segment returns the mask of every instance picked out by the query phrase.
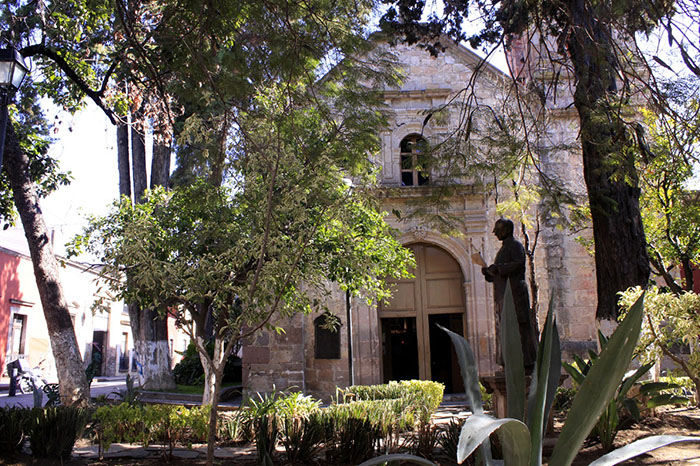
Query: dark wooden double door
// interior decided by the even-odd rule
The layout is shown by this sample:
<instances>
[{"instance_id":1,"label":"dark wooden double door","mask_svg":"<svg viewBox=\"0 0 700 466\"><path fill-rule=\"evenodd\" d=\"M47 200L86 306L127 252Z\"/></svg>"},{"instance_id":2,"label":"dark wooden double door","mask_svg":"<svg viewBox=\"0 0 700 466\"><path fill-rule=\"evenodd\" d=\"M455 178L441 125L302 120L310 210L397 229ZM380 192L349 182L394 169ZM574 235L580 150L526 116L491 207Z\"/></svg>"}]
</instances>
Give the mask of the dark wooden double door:
<instances>
[{"instance_id":1,"label":"dark wooden double door","mask_svg":"<svg viewBox=\"0 0 700 466\"><path fill-rule=\"evenodd\" d=\"M420 243L408 245L417 260L413 279L389 280L393 290L393 296L389 303L378 306L381 330L383 375L384 381L417 379L434 380L445 384L445 393L459 393L464 391L458 364L450 339L445 332L439 329L438 324L464 336L466 327L464 278L459 264L447 251L435 245Z\"/></svg>"}]
</instances>

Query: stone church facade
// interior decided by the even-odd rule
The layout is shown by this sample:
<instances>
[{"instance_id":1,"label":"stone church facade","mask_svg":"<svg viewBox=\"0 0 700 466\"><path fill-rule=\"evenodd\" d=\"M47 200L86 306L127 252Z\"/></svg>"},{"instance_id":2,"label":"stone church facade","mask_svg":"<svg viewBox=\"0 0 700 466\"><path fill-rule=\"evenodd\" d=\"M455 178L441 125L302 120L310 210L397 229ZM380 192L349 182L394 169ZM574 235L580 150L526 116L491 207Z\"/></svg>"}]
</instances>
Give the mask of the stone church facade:
<instances>
[{"instance_id":1,"label":"stone church facade","mask_svg":"<svg viewBox=\"0 0 700 466\"><path fill-rule=\"evenodd\" d=\"M420 220L398 221L393 215L387 219L400 233L400 242L414 253L417 265L412 279L393 281L394 295L389 303L369 306L364 300L351 299L339 290L333 294L330 307L341 321L339 331L331 334L318 327L319 315L296 316L277 323L287 331L281 335L263 333L243 347L243 383L250 392L292 389L327 398L335 394L336 388L356 384L373 384L402 379L430 379L445 383L447 393L464 391L449 340L434 324L439 324L464 335L474 350L481 376L493 376L500 368L496 363L493 291L469 256L478 251L490 264L501 244L491 233L497 217L498 191L463 179L449 198L448 214L459 220L461 235L443 234ZM382 149L376 161L381 170L380 189L384 210L410 210L414 199L430 194L429 176L411 168L421 139L435 145L456 129L461 117L459 106L449 105L440 117L424 123L428 111L457 100L482 59L464 47L452 45L436 58L420 48L400 45L393 48L406 76L399 89L385 89L385 100L391 111L390 125L381 132ZM536 274L539 287L539 321L543 322L550 298L556 312L564 352L580 352L595 345L596 326L595 315L596 298L594 260L576 238L577 234L557 227L555 219L542 215L540 236L535 255ZM570 149L555 149L568 139L576 139L575 115L565 95L552 102L545 102L540 168L577 193L584 194L580 152ZM511 79L492 66L485 64L475 80L473 93L484 106L494 105ZM518 61L517 52L509 58Z\"/></svg>"}]
</instances>

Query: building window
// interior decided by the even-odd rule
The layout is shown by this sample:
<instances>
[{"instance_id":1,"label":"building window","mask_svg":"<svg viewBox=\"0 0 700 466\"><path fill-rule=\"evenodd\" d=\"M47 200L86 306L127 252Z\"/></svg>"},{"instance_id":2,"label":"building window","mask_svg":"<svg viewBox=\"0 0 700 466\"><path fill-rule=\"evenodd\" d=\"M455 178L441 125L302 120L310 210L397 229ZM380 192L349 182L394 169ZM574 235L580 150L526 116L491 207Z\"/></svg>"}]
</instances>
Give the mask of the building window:
<instances>
[{"instance_id":1,"label":"building window","mask_svg":"<svg viewBox=\"0 0 700 466\"><path fill-rule=\"evenodd\" d=\"M400 154L401 182L402 186L418 186L428 184L429 176L425 166L425 159L427 143L420 135L414 134L406 137L401 141L400 148Z\"/></svg>"},{"instance_id":2,"label":"building window","mask_svg":"<svg viewBox=\"0 0 700 466\"><path fill-rule=\"evenodd\" d=\"M119 365L118 369L120 372L124 372L128 371L129 366L128 351L128 333L123 331L121 341L121 347L119 357Z\"/></svg>"},{"instance_id":3,"label":"building window","mask_svg":"<svg viewBox=\"0 0 700 466\"><path fill-rule=\"evenodd\" d=\"M338 322L334 329L328 329L328 320L329 316L326 313L314 319L315 353L315 359L340 359L340 323Z\"/></svg>"},{"instance_id":4,"label":"building window","mask_svg":"<svg viewBox=\"0 0 700 466\"><path fill-rule=\"evenodd\" d=\"M10 362L15 359L24 358L25 354L26 328L27 327L26 320L26 316L21 314L13 314L10 327L9 328L9 334L8 343L10 355L7 360Z\"/></svg>"}]
</instances>

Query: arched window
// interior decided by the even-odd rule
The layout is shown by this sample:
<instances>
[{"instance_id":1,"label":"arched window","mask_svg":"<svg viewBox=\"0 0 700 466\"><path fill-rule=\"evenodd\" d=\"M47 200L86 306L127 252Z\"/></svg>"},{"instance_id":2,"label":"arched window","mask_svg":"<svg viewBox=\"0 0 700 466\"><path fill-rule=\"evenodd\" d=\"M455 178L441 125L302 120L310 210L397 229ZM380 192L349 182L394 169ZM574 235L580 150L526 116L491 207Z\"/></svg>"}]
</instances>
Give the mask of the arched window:
<instances>
[{"instance_id":1,"label":"arched window","mask_svg":"<svg viewBox=\"0 0 700 466\"><path fill-rule=\"evenodd\" d=\"M405 137L400 143L400 152L401 186L418 186L428 184L429 176L425 168L425 159L427 143L420 135L414 134Z\"/></svg>"}]
</instances>

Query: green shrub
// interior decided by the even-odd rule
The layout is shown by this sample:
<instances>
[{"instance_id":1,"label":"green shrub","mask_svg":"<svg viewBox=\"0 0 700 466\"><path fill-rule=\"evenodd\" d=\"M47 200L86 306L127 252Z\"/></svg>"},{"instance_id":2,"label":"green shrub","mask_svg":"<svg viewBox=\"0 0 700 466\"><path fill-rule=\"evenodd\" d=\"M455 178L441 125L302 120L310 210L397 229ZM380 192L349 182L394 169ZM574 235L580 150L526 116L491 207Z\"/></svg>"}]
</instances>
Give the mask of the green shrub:
<instances>
[{"instance_id":1,"label":"green shrub","mask_svg":"<svg viewBox=\"0 0 700 466\"><path fill-rule=\"evenodd\" d=\"M90 416L89 411L85 409L62 406L45 408L35 408L29 413L25 431L30 438L30 447L34 456L46 458L69 459L75 442L82 433Z\"/></svg>"},{"instance_id":2,"label":"green shrub","mask_svg":"<svg viewBox=\"0 0 700 466\"><path fill-rule=\"evenodd\" d=\"M243 401L241 408L234 417L226 422L225 435L232 441L253 441L256 420L269 414L275 414L279 429L281 429L283 420L288 418L305 417L320 409L320 401L299 392L287 393L274 392L267 394L259 394Z\"/></svg>"},{"instance_id":3,"label":"green shrub","mask_svg":"<svg viewBox=\"0 0 700 466\"><path fill-rule=\"evenodd\" d=\"M25 423L30 412L29 408L8 407L0 407L0 452L9 453L19 449L21 447L25 434Z\"/></svg>"},{"instance_id":4,"label":"green shrub","mask_svg":"<svg viewBox=\"0 0 700 466\"><path fill-rule=\"evenodd\" d=\"M345 417L339 411L326 411L325 416L326 446L327 446L326 454L329 464L357 464L373 456L382 433L367 418L349 416Z\"/></svg>"},{"instance_id":5,"label":"green shrub","mask_svg":"<svg viewBox=\"0 0 700 466\"><path fill-rule=\"evenodd\" d=\"M439 443L442 448L443 455L452 463L456 464L457 452L462 427L464 423L464 419L457 418L453 418L444 429L441 436L440 435Z\"/></svg>"},{"instance_id":6,"label":"green shrub","mask_svg":"<svg viewBox=\"0 0 700 466\"><path fill-rule=\"evenodd\" d=\"M602 413L591 434L595 438L599 438L604 451L612 451L615 438L620 430L640 420L640 405L649 408L653 408L657 406L673 404L684 404L688 402L687 398L664 392L677 386L662 382L653 382L640 385L638 381L650 370L653 364L648 363L633 371L626 374L615 391L613 396ZM574 364L564 362L563 366L572 378L575 384L580 387L588 375L594 363L600 357L596 352L589 350L590 360L585 360L574 354ZM599 340L601 348L605 349L609 340L599 331Z\"/></svg>"},{"instance_id":7,"label":"green shrub","mask_svg":"<svg viewBox=\"0 0 700 466\"><path fill-rule=\"evenodd\" d=\"M147 444L148 440L147 431L143 422L141 410L139 406L131 405L125 402L118 405L105 405L97 408L93 418L94 422L93 429L97 437L97 440L100 457L103 451L107 451L112 443L130 443Z\"/></svg>"},{"instance_id":8,"label":"green shrub","mask_svg":"<svg viewBox=\"0 0 700 466\"><path fill-rule=\"evenodd\" d=\"M209 406L188 408L180 405L147 405L143 410L144 415L151 442L160 444L168 448L168 454L172 457L172 451L176 444L181 444L190 447L193 442L205 442L208 434Z\"/></svg>"},{"instance_id":9,"label":"green shrub","mask_svg":"<svg viewBox=\"0 0 700 466\"><path fill-rule=\"evenodd\" d=\"M488 411L493 409L493 398L492 393L489 393L484 385L479 381L479 386L482 399L483 407L484 411Z\"/></svg>"},{"instance_id":10,"label":"green shrub","mask_svg":"<svg viewBox=\"0 0 700 466\"><path fill-rule=\"evenodd\" d=\"M283 417L292 417L305 416L320 409L321 404L320 400L317 400L312 397L299 392L293 392L289 394L277 397L272 408L277 415Z\"/></svg>"},{"instance_id":11,"label":"green shrub","mask_svg":"<svg viewBox=\"0 0 700 466\"><path fill-rule=\"evenodd\" d=\"M183 354L183 359L172 369L176 384L189 385L200 385L204 384L204 372L199 355L194 342L190 342L187 348ZM240 358L233 355L228 359L224 369L222 383L239 382L242 380ZM214 345L212 340L207 346L207 350L211 356L213 353Z\"/></svg>"},{"instance_id":12,"label":"green shrub","mask_svg":"<svg viewBox=\"0 0 700 466\"><path fill-rule=\"evenodd\" d=\"M695 386L693 382L688 376L678 375L678 371L670 371L667 376L663 376L659 378L659 381L668 383L673 385L677 385L679 387L670 391L677 395L690 397L694 395Z\"/></svg>"},{"instance_id":13,"label":"green shrub","mask_svg":"<svg viewBox=\"0 0 700 466\"><path fill-rule=\"evenodd\" d=\"M158 443L167 447L170 454L176 444L190 445L196 442L205 442L208 433L209 407L201 407L187 408L180 405L130 405L126 402L118 405L108 405L99 407L96 411L94 417L95 423L94 427L101 453L107 450L112 443L134 443L147 446L153 443Z\"/></svg>"},{"instance_id":14,"label":"green shrub","mask_svg":"<svg viewBox=\"0 0 700 466\"><path fill-rule=\"evenodd\" d=\"M339 391L338 403L368 400L395 400L400 399L405 400L402 408L412 412L404 414L406 418L413 417L415 421L419 421L424 423L429 422L431 416L437 409L442 401L444 390L444 385L433 381L412 380L399 382L393 381L386 384L368 386L360 385L352 386Z\"/></svg>"},{"instance_id":15,"label":"green shrub","mask_svg":"<svg viewBox=\"0 0 700 466\"><path fill-rule=\"evenodd\" d=\"M552 406L555 411L562 412L568 411L570 408L577 391L575 388L571 388L557 387L557 389Z\"/></svg>"},{"instance_id":16,"label":"green shrub","mask_svg":"<svg viewBox=\"0 0 700 466\"><path fill-rule=\"evenodd\" d=\"M255 443L258 460L258 464L263 465L273 465L272 456L274 452L279 435L279 429L277 420L274 413L264 414L256 418L254 423Z\"/></svg>"},{"instance_id":17,"label":"green shrub","mask_svg":"<svg viewBox=\"0 0 700 466\"><path fill-rule=\"evenodd\" d=\"M324 418L320 411L317 411L304 416L287 416L282 419L281 440L287 455L287 461L292 464L312 464L321 447L321 443L325 440Z\"/></svg>"},{"instance_id":18,"label":"green shrub","mask_svg":"<svg viewBox=\"0 0 700 466\"><path fill-rule=\"evenodd\" d=\"M434 451L437 447L439 445L442 434L437 426L430 423L423 423L411 432L407 439L406 445L410 453L414 455L428 459L432 459L434 455Z\"/></svg>"}]
</instances>

